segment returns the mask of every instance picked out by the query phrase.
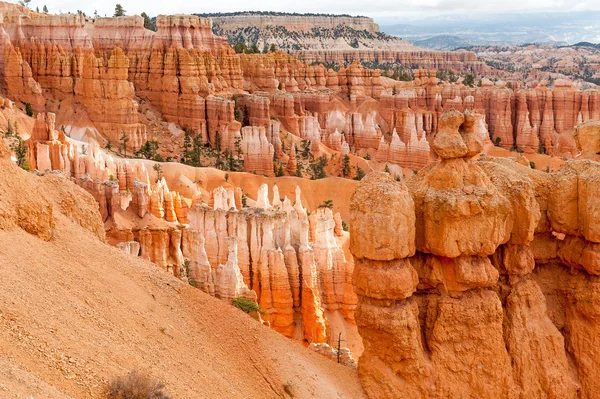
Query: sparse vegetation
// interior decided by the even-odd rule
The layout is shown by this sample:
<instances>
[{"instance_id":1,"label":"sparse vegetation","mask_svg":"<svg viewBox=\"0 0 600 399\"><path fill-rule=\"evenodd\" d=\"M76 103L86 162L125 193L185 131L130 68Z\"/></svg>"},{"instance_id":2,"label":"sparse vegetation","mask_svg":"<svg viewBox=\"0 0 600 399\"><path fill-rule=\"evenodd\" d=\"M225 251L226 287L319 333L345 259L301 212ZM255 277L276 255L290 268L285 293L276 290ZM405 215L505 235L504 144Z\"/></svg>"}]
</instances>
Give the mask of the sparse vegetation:
<instances>
[{"instance_id":1,"label":"sparse vegetation","mask_svg":"<svg viewBox=\"0 0 600 399\"><path fill-rule=\"evenodd\" d=\"M538 153L541 154L545 154L546 150L545 152L545 146L543 142L540 142L538 148Z\"/></svg>"},{"instance_id":2,"label":"sparse vegetation","mask_svg":"<svg viewBox=\"0 0 600 399\"><path fill-rule=\"evenodd\" d=\"M127 144L130 139L129 138L123 131L122 134L120 138L120 149L123 151L124 157L127 157Z\"/></svg>"},{"instance_id":3,"label":"sparse vegetation","mask_svg":"<svg viewBox=\"0 0 600 399\"><path fill-rule=\"evenodd\" d=\"M475 78L473 74L467 74L464 79L463 82L463 84L467 86L472 87L474 86L474 82Z\"/></svg>"},{"instance_id":4,"label":"sparse vegetation","mask_svg":"<svg viewBox=\"0 0 600 399\"><path fill-rule=\"evenodd\" d=\"M150 159L159 162L163 162L164 160L162 156L158 153L159 145L158 140L148 140L134 153L138 157L142 157L146 159Z\"/></svg>"},{"instance_id":5,"label":"sparse vegetation","mask_svg":"<svg viewBox=\"0 0 600 399\"><path fill-rule=\"evenodd\" d=\"M114 13L113 17L118 17L125 16L126 11L121 4L116 4Z\"/></svg>"},{"instance_id":6,"label":"sparse vegetation","mask_svg":"<svg viewBox=\"0 0 600 399\"><path fill-rule=\"evenodd\" d=\"M153 22L151 18L144 12L143 12L139 15L144 18L144 26L145 28L153 31L157 31L157 28L155 22Z\"/></svg>"},{"instance_id":7,"label":"sparse vegetation","mask_svg":"<svg viewBox=\"0 0 600 399\"><path fill-rule=\"evenodd\" d=\"M18 124L15 120L14 128L9 119L7 126L7 130L4 132L4 136L9 140L10 149L14 152L17 162L16 162L18 166L25 170L30 171L30 166L27 159L27 146L20 136L18 132Z\"/></svg>"},{"instance_id":8,"label":"sparse vegetation","mask_svg":"<svg viewBox=\"0 0 600 399\"><path fill-rule=\"evenodd\" d=\"M157 174L156 181L157 182L161 180L163 176L163 169L161 164L157 163L155 165L154 163L153 169L156 173Z\"/></svg>"},{"instance_id":9,"label":"sparse vegetation","mask_svg":"<svg viewBox=\"0 0 600 399\"><path fill-rule=\"evenodd\" d=\"M238 308L244 312L249 314L256 312L260 314L264 314L264 310L262 310L258 304L253 300L249 298L240 297L232 299L232 305Z\"/></svg>"},{"instance_id":10,"label":"sparse vegetation","mask_svg":"<svg viewBox=\"0 0 600 399\"><path fill-rule=\"evenodd\" d=\"M317 207L320 208L324 208L333 209L333 200L329 199L324 201Z\"/></svg>"},{"instance_id":11,"label":"sparse vegetation","mask_svg":"<svg viewBox=\"0 0 600 399\"><path fill-rule=\"evenodd\" d=\"M350 158L348 154L345 154L342 160L342 173L343 177L347 177L350 176L351 170L350 162Z\"/></svg>"},{"instance_id":12,"label":"sparse vegetation","mask_svg":"<svg viewBox=\"0 0 600 399\"><path fill-rule=\"evenodd\" d=\"M353 179L358 181L362 180L363 177L364 179L365 174L364 170L358 166L356 166L356 173Z\"/></svg>"},{"instance_id":13,"label":"sparse vegetation","mask_svg":"<svg viewBox=\"0 0 600 399\"><path fill-rule=\"evenodd\" d=\"M136 372L131 372L124 376L115 378L111 381L109 383L106 389L106 399L171 399L164 391L165 385L152 379L149 377Z\"/></svg>"},{"instance_id":14,"label":"sparse vegetation","mask_svg":"<svg viewBox=\"0 0 600 399\"><path fill-rule=\"evenodd\" d=\"M325 165L326 167L328 162L326 155L322 155L313 162L310 163L310 171L311 175L310 179L313 180L321 179L327 177L325 169Z\"/></svg>"},{"instance_id":15,"label":"sparse vegetation","mask_svg":"<svg viewBox=\"0 0 600 399\"><path fill-rule=\"evenodd\" d=\"M289 381L283 385L284 388L284 392L288 394L290 397L294 398L295 396L295 388L294 384Z\"/></svg>"}]
</instances>

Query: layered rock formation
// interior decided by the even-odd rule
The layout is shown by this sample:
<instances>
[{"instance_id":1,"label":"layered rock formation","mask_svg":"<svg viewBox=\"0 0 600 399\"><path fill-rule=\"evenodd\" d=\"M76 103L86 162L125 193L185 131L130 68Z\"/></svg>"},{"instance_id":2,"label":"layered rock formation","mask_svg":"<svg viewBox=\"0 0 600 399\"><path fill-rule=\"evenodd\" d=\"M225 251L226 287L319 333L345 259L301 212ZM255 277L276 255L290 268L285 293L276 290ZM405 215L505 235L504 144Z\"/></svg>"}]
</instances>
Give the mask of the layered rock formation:
<instances>
[{"instance_id":1,"label":"layered rock formation","mask_svg":"<svg viewBox=\"0 0 600 399\"><path fill-rule=\"evenodd\" d=\"M600 101L597 91L581 91L560 80L554 82L555 88L551 89L543 82L524 88L509 89L502 81L495 84L484 78L478 88L440 82L435 76L435 71L424 69L414 70L414 82L400 82L381 76L381 71L365 69L358 62L340 66L339 70L328 69L323 65L310 65L282 52L238 55L220 38L212 34L209 20L191 16L157 16L157 32L146 30L140 17L90 19L77 15L56 16L41 14L7 3L1 3L0 45L3 56L0 60L0 88L12 98L31 104L35 112L52 110L71 137L104 145L109 141L113 147L125 143L130 154L147 140L160 138L165 147L164 154L179 158L183 129L204 143L209 142L231 152L240 152L240 141L245 140L246 171L269 175L273 173L269 158L272 145L274 158L287 163L290 148L282 145L281 137L291 132L294 141L310 140L314 155L321 152L320 145L339 152L347 142L352 154L370 152L380 162L417 170L436 156L430 150L441 113L447 109L470 110L485 116L475 124L482 135L487 130L491 141L505 149L570 157L579 151L571 133L576 124L600 118ZM451 56L468 58L470 53L456 53ZM436 62L425 66L449 69ZM408 59L399 61L406 67L414 64ZM257 127L264 127L267 145Z\"/></svg>"},{"instance_id":2,"label":"layered rock formation","mask_svg":"<svg viewBox=\"0 0 600 399\"><path fill-rule=\"evenodd\" d=\"M272 45L308 62L322 62L348 64L357 61L383 64L390 63L400 63L410 68L434 68L459 71L471 70L480 74L490 68L480 62L474 53L466 51L456 52L438 52L420 48L399 38L382 33L372 19L366 17L302 15L289 14L273 15L263 15L247 12L236 14L206 14L213 18L215 34L227 37L232 46L241 41L257 45L259 49L268 48Z\"/></svg>"},{"instance_id":3,"label":"layered rock formation","mask_svg":"<svg viewBox=\"0 0 600 399\"><path fill-rule=\"evenodd\" d=\"M433 139L433 148L440 160L427 166L404 185L381 173L368 175L357 188L352 200L351 249L355 258L354 286L359 299L356 321L366 349L359 361L359 373L367 394L372 398L421 397L470 397L493 398L538 397L595 397L595 372L599 365L589 336L597 329L595 300L586 293L594 292L598 237L594 231L598 216L594 192L600 165L589 161L569 161L565 170L554 174L538 172L506 159L487 158L477 161L472 158L481 151L482 142L461 112L448 111L440 118L438 132Z\"/></svg>"},{"instance_id":4,"label":"layered rock formation","mask_svg":"<svg viewBox=\"0 0 600 399\"><path fill-rule=\"evenodd\" d=\"M241 190L230 190L220 187L209 193L202 193L198 188L192 198L185 198L179 192L170 189L165 178L158 176L152 184L143 161L114 159L95 146L83 146L75 144L54 128L54 114L39 114L31 138L27 142L29 159L34 168L44 171L58 171L90 193L97 202L102 220L106 222L108 241L132 255L142 257L180 278L187 279L192 285L227 301L241 296L255 299L266 313L263 317L273 328L287 336L308 342L325 342L333 334L355 335L354 314L357 299L352 289L351 278L353 267L352 257L345 253L349 234L343 231L341 217L328 209L319 209L309 216L302 204L300 188L296 190L294 205L287 197L281 201L277 186L272 186L273 200L268 199L268 185L261 186L255 200L247 198L243 202ZM271 145L270 165L264 173L273 173L272 163L273 151ZM250 153L246 160L253 159Z\"/></svg>"},{"instance_id":5,"label":"layered rock formation","mask_svg":"<svg viewBox=\"0 0 600 399\"><path fill-rule=\"evenodd\" d=\"M301 202L299 188L294 207L289 199L280 202L277 186L273 188L273 205L268 198L268 186L261 186L254 207L237 209L234 192L219 188L212 193L210 207L202 203L199 198L194 199L183 221L178 212L173 212L173 220L169 218L170 199L164 180L153 187L150 197L149 213L154 217L177 223L166 227L147 227L127 233L122 230L110 231L109 237L121 242L129 237L139 237L141 256L182 278L187 278L191 284L227 301L242 296L256 299L265 313L262 317L275 329L287 336L311 342L325 342L330 332L326 316L332 312L339 312L351 326L356 302L351 286L352 259L347 259L342 247L347 237L335 224L341 224L341 218L335 218L330 210L320 210L310 219Z\"/></svg>"},{"instance_id":6,"label":"layered rock formation","mask_svg":"<svg viewBox=\"0 0 600 399\"><path fill-rule=\"evenodd\" d=\"M207 118L210 119L211 107L200 95L204 96L230 88L241 88L242 84L238 59L224 40L212 34L210 21L191 16L158 16L157 21L158 32L144 30L142 17L87 19L80 15L56 16L37 13L3 2L0 7L0 50L3 55L0 67L0 86L10 97L32 104L35 111L43 112L45 103L44 95L61 100L74 96L75 101L85 106L89 117L95 128L114 144L118 142L124 132L129 139L126 145L135 150L146 140L146 127L138 122L136 96L149 100L163 113L165 120L175 122L207 140Z\"/></svg>"}]
</instances>

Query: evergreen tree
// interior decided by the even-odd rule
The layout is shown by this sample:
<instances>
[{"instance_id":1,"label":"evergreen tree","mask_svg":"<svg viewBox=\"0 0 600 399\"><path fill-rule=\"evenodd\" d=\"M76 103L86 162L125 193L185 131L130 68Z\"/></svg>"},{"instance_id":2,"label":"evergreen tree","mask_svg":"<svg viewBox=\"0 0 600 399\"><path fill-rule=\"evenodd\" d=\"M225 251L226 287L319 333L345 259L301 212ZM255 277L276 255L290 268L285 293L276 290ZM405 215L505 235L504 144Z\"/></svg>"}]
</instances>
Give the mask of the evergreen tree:
<instances>
[{"instance_id":1,"label":"evergreen tree","mask_svg":"<svg viewBox=\"0 0 600 399\"><path fill-rule=\"evenodd\" d=\"M191 159L192 143L190 135L187 129L184 130L183 152L183 157L181 162L188 165Z\"/></svg>"},{"instance_id":2,"label":"evergreen tree","mask_svg":"<svg viewBox=\"0 0 600 399\"><path fill-rule=\"evenodd\" d=\"M116 4L114 13L114 17L118 17L125 16L126 11L121 4Z\"/></svg>"},{"instance_id":3,"label":"evergreen tree","mask_svg":"<svg viewBox=\"0 0 600 399\"><path fill-rule=\"evenodd\" d=\"M354 178L352 179L359 181L365 176L365 171L364 173L363 169L358 166L356 166L356 174Z\"/></svg>"},{"instance_id":4,"label":"evergreen tree","mask_svg":"<svg viewBox=\"0 0 600 399\"><path fill-rule=\"evenodd\" d=\"M347 154L343 157L342 164L342 173L343 177L347 177L350 175L351 171L350 158L348 154Z\"/></svg>"},{"instance_id":5,"label":"evergreen tree","mask_svg":"<svg viewBox=\"0 0 600 399\"><path fill-rule=\"evenodd\" d=\"M145 158L146 159L151 159L157 161L161 161L162 157L158 154L159 144L157 140L147 140L140 148L140 149L135 152L136 156Z\"/></svg>"},{"instance_id":6,"label":"evergreen tree","mask_svg":"<svg viewBox=\"0 0 600 399\"><path fill-rule=\"evenodd\" d=\"M217 129L215 136L214 148L218 151L222 150L221 149L221 140L219 131Z\"/></svg>"},{"instance_id":7,"label":"evergreen tree","mask_svg":"<svg viewBox=\"0 0 600 399\"><path fill-rule=\"evenodd\" d=\"M474 79L475 79L474 75L470 74L467 74L464 79L463 82L463 84L467 86L472 87L474 86Z\"/></svg>"},{"instance_id":8,"label":"evergreen tree","mask_svg":"<svg viewBox=\"0 0 600 399\"><path fill-rule=\"evenodd\" d=\"M152 21L150 17L144 12L142 12L141 14L141 18L142 16L144 20L144 27L149 30L156 31L156 27L154 23L152 23Z\"/></svg>"},{"instance_id":9,"label":"evergreen tree","mask_svg":"<svg viewBox=\"0 0 600 399\"><path fill-rule=\"evenodd\" d=\"M129 138L123 131L122 134L120 138L121 145L120 145L124 154L125 157L127 157L127 143L129 140Z\"/></svg>"},{"instance_id":10,"label":"evergreen tree","mask_svg":"<svg viewBox=\"0 0 600 399\"><path fill-rule=\"evenodd\" d=\"M297 166L295 176L301 178L303 177L302 170L303 172L303 167L301 163L298 163Z\"/></svg>"},{"instance_id":11,"label":"evergreen tree","mask_svg":"<svg viewBox=\"0 0 600 399\"><path fill-rule=\"evenodd\" d=\"M49 13L48 9L46 5L44 5L42 10L43 12L43 13L47 14Z\"/></svg>"},{"instance_id":12,"label":"evergreen tree","mask_svg":"<svg viewBox=\"0 0 600 399\"><path fill-rule=\"evenodd\" d=\"M248 49L245 43L246 42L241 41L232 46L236 53L244 53L248 52Z\"/></svg>"},{"instance_id":13,"label":"evergreen tree","mask_svg":"<svg viewBox=\"0 0 600 399\"><path fill-rule=\"evenodd\" d=\"M241 158L242 152L242 138L241 136L237 136L234 140L234 146L238 160L242 159Z\"/></svg>"},{"instance_id":14,"label":"evergreen tree","mask_svg":"<svg viewBox=\"0 0 600 399\"><path fill-rule=\"evenodd\" d=\"M33 117L33 109L31 104L30 103L26 103L25 105L26 113L28 116Z\"/></svg>"},{"instance_id":15,"label":"evergreen tree","mask_svg":"<svg viewBox=\"0 0 600 399\"><path fill-rule=\"evenodd\" d=\"M329 199L324 201L317 207L320 208L324 208L333 209L333 200Z\"/></svg>"},{"instance_id":16,"label":"evergreen tree","mask_svg":"<svg viewBox=\"0 0 600 399\"><path fill-rule=\"evenodd\" d=\"M326 177L325 166L327 166L328 160L327 162L327 157L328 156L325 155L321 156L315 161L310 164L311 180L315 180L324 178Z\"/></svg>"}]
</instances>

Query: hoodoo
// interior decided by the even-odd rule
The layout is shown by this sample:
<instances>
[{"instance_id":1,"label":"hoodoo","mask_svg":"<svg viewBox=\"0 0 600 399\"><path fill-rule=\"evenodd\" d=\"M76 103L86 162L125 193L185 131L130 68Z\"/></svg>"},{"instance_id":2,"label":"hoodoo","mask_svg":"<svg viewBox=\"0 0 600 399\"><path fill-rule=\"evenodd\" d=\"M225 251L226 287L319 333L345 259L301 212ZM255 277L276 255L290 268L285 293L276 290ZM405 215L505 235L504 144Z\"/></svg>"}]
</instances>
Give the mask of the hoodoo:
<instances>
[{"instance_id":1,"label":"hoodoo","mask_svg":"<svg viewBox=\"0 0 600 399\"><path fill-rule=\"evenodd\" d=\"M598 237L593 233L600 217L596 211L599 165L589 161L570 161L562 172L550 174L536 171L508 160L488 157L477 159L483 144L459 111L447 111L442 116L432 147L440 158L403 183L398 183L384 173L369 174L358 186L351 203L351 248L356 263L353 282L359 301L355 318L366 349L359 361L359 373L367 394L372 398L469 396L486 398L547 397L595 397L594 371L600 366L584 343L597 328L594 309L600 305L582 292L594 292Z\"/></svg>"}]
</instances>

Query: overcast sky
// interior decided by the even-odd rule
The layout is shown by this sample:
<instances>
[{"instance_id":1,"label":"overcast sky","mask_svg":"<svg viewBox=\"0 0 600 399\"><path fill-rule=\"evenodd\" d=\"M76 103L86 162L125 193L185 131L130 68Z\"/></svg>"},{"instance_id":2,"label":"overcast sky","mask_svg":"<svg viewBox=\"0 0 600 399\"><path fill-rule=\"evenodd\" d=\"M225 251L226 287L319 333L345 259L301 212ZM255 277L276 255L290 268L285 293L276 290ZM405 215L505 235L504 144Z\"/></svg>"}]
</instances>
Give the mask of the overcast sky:
<instances>
[{"instance_id":1,"label":"overcast sky","mask_svg":"<svg viewBox=\"0 0 600 399\"><path fill-rule=\"evenodd\" d=\"M378 20L388 20L393 17L412 19L420 19L431 15L487 13L493 14L502 12L525 11L577 11L600 10L600 0L367 0L257 0L253 1L243 0L219 0L215 1L171 0L166 1L148 0L116 0L121 2L128 14L138 14L144 11L151 16L163 14L220 12L243 11L247 10L349 14L370 16ZM115 4L105 0L31 0L30 8L41 8L46 4L51 13L64 12L75 12L80 9L90 16L96 10L100 16L112 16Z\"/></svg>"}]
</instances>

